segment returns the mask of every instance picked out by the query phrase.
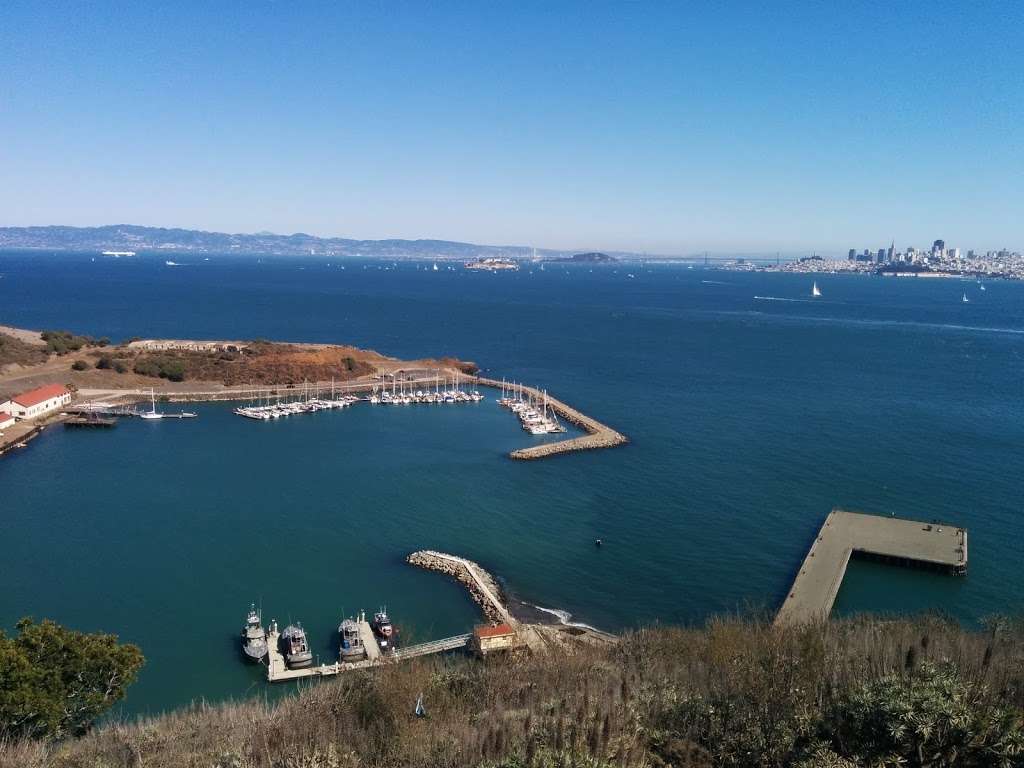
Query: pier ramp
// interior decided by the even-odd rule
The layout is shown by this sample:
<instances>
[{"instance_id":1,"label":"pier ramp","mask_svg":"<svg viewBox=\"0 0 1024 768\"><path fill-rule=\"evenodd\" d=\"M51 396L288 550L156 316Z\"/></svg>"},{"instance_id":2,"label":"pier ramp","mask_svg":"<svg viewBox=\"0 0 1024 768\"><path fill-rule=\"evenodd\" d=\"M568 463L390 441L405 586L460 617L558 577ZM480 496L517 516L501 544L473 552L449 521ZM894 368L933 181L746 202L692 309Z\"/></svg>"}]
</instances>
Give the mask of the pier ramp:
<instances>
[{"instance_id":1,"label":"pier ramp","mask_svg":"<svg viewBox=\"0 0 1024 768\"><path fill-rule=\"evenodd\" d=\"M961 527L937 523L926 523L834 509L828 516L811 546L775 619L775 624L825 621L830 614L850 560L855 557L961 575L966 573L968 560L967 531Z\"/></svg>"}]
</instances>

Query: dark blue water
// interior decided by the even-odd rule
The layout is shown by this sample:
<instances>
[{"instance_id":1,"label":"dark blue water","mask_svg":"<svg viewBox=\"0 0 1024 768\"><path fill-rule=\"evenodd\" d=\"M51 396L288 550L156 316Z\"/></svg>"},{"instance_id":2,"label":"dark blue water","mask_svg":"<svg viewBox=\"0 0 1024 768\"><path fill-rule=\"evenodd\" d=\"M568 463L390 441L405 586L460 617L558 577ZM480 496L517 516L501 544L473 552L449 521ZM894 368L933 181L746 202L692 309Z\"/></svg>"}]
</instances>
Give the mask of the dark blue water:
<instances>
[{"instance_id":1,"label":"dark blue water","mask_svg":"<svg viewBox=\"0 0 1024 768\"><path fill-rule=\"evenodd\" d=\"M478 616L466 595L442 578L402 564L408 550L431 546L470 556L495 571L522 600L569 611L578 619L612 630L651 622L699 622L714 612L778 605L823 517L834 506L961 523L971 530L971 572L964 580L855 562L839 595L837 612L943 610L969 623L995 612L1018 612L1024 588L1024 547L1018 534L1024 458L1024 284L943 280L821 276L822 299L809 301L810 278L788 275L727 273L674 266L549 267L504 274L426 269L429 265L222 257L170 269L157 256L132 259L0 254L0 323L37 328L64 327L94 335L348 342L400 357L457 355L493 374L538 384L630 436L629 447L532 463L509 462L503 454L531 441L493 401L466 408L354 409L264 424L238 419L223 405L204 406L195 422L123 424L105 433L53 431L0 465L5 590L0 591L0 624L26 614L49 616L80 628L112 630L140 644L150 662L129 697L129 711L148 711L189 701L264 692L258 672L237 662L234 636L249 600L262 599L266 615L302 619L323 657L329 656L340 613L387 603L411 638L463 632Z\"/></svg>"}]
</instances>

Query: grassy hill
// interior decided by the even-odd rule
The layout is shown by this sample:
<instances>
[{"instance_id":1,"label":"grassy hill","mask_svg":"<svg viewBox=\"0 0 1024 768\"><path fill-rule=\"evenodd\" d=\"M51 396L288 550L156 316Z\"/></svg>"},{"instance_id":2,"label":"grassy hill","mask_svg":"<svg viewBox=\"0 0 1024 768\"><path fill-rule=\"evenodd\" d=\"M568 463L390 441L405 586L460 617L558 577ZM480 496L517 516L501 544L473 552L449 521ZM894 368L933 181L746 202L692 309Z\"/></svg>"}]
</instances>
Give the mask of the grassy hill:
<instances>
[{"instance_id":1,"label":"grassy hill","mask_svg":"<svg viewBox=\"0 0 1024 768\"><path fill-rule=\"evenodd\" d=\"M630 634L616 648L583 650L570 656L537 655L477 660L462 658L424 660L334 679L274 705L258 700L214 706L201 705L153 719L106 725L81 739L58 744L10 743L0 747L0 764L14 766L176 766L313 768L482 766L508 768L531 766L798 766L802 768L870 766L1024 766L1024 632L1021 623L995 623L986 631L972 633L938 617L887 621L866 617L814 627L780 629L759 621L717 618L701 629L653 628ZM414 701L422 692L427 717L413 716Z\"/></svg>"}]
</instances>

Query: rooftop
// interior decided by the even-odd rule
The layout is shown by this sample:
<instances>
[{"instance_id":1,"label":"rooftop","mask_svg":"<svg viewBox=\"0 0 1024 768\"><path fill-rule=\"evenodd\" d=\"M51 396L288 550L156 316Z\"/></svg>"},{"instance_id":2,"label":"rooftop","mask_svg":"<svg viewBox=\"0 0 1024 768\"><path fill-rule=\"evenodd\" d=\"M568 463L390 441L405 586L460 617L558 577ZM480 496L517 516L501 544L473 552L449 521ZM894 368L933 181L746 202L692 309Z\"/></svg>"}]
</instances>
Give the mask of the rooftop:
<instances>
[{"instance_id":1,"label":"rooftop","mask_svg":"<svg viewBox=\"0 0 1024 768\"><path fill-rule=\"evenodd\" d=\"M24 407L31 407L56 397L59 397L70 393L63 385L57 384L49 384L20 394L13 397L12 401Z\"/></svg>"}]
</instances>

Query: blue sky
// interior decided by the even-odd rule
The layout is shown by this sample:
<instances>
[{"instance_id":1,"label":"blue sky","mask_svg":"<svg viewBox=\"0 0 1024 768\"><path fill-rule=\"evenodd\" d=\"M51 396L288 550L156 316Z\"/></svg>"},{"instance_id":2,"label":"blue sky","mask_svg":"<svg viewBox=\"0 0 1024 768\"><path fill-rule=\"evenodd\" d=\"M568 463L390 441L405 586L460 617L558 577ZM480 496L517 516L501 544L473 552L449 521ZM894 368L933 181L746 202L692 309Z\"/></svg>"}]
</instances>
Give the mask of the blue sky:
<instances>
[{"instance_id":1,"label":"blue sky","mask_svg":"<svg viewBox=\"0 0 1024 768\"><path fill-rule=\"evenodd\" d=\"M4 0L0 7L0 225L131 223L244 232L264 230L369 238L425 237L570 248L630 249L664 253L801 251L926 244L938 236L964 248L1022 247L1024 144L1024 12L1020 3L862 2L837 11L828 3L462 3L224 2L126 3Z\"/></svg>"}]
</instances>

